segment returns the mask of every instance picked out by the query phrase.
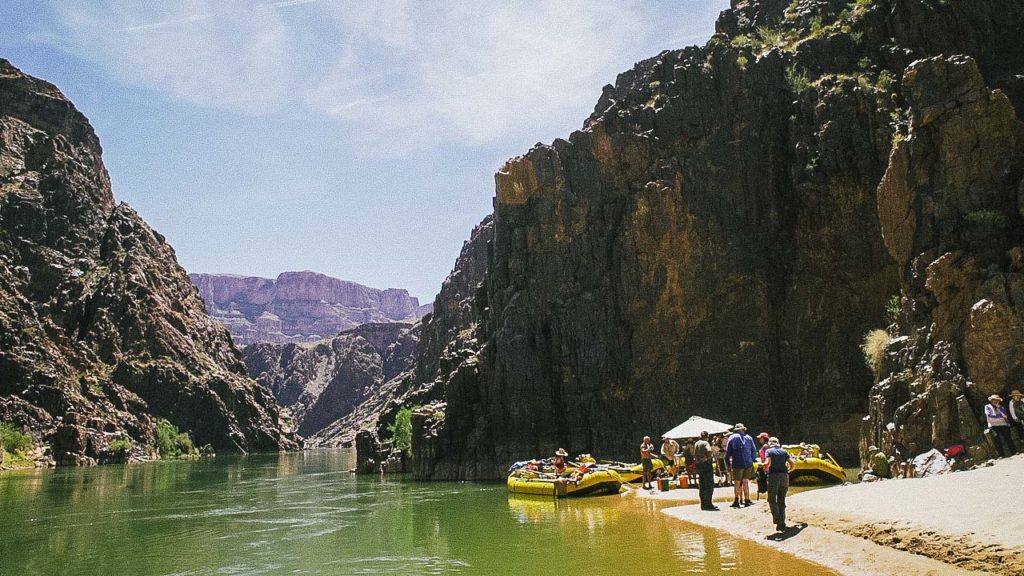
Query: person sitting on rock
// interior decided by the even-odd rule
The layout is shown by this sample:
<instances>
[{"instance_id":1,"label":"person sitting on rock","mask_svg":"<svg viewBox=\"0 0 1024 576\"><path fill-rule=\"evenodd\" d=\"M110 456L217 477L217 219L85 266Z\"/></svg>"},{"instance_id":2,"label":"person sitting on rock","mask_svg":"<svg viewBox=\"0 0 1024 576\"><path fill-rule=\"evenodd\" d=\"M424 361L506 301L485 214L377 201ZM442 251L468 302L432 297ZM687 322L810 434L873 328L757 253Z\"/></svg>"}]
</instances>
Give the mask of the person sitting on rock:
<instances>
[{"instance_id":1,"label":"person sitting on rock","mask_svg":"<svg viewBox=\"0 0 1024 576\"><path fill-rule=\"evenodd\" d=\"M1011 399L1009 403L1009 410L1011 419L1016 423L1022 444L1024 442L1024 394L1019 389L1015 389L1010 393ZM1024 451L1024 445L1021 450Z\"/></svg>"},{"instance_id":2,"label":"person sitting on rock","mask_svg":"<svg viewBox=\"0 0 1024 576\"><path fill-rule=\"evenodd\" d=\"M1000 396L993 394L988 398L989 402L985 407L985 414L990 432L1000 458L1012 455L1016 452L1016 447L1011 434L1010 415L1005 406L1002 405L1002 400Z\"/></svg>"},{"instance_id":3,"label":"person sitting on rock","mask_svg":"<svg viewBox=\"0 0 1024 576\"><path fill-rule=\"evenodd\" d=\"M889 459L886 454L874 445L868 447L868 467L862 474L862 481L869 481L877 479L887 479L891 478L891 469Z\"/></svg>"}]
</instances>

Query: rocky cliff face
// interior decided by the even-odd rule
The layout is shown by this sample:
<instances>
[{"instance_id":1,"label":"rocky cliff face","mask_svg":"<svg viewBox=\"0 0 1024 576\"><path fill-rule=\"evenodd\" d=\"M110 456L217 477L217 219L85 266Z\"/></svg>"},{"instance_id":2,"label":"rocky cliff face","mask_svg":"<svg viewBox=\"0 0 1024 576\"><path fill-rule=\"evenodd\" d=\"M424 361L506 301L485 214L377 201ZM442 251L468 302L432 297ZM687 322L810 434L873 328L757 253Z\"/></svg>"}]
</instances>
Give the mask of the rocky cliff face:
<instances>
[{"instance_id":1,"label":"rocky cliff face","mask_svg":"<svg viewBox=\"0 0 1024 576\"><path fill-rule=\"evenodd\" d=\"M416 449L418 454L428 454L432 447L428 444L436 439L437 421L433 418L444 414L444 394L448 383L477 352L476 330L479 317L477 300L480 286L486 272L489 249L494 233L493 218L487 216L472 232L470 237L464 244L453 270L444 282L433 304L433 311L409 332L418 336L418 343L402 373L386 374L384 382L346 416L326 427L307 440L307 444L334 446L354 442L357 448L359 469L374 472L379 469L380 462L405 459L396 458L388 444L390 433L386 430L402 407L427 406L431 408L419 410L413 417L413 424L421 443ZM421 462L431 460L420 458Z\"/></svg>"},{"instance_id":2,"label":"rocky cliff face","mask_svg":"<svg viewBox=\"0 0 1024 576\"><path fill-rule=\"evenodd\" d=\"M206 303L209 314L230 330L235 345L244 346L257 342L312 342L330 337L361 324L395 321L414 321L429 311L403 289L379 290L312 272L284 272L275 279L221 274L189 274Z\"/></svg>"},{"instance_id":3,"label":"rocky cliff face","mask_svg":"<svg viewBox=\"0 0 1024 576\"><path fill-rule=\"evenodd\" d=\"M385 324L364 324L328 340L313 345L257 343L244 348L243 356L250 375L270 389L280 405L289 409L300 435L308 437L307 447L337 445L351 440L355 430L333 424L351 414L360 404L378 393L383 384L408 370L414 361L419 331L409 324L389 323Z\"/></svg>"},{"instance_id":4,"label":"rocky cliff face","mask_svg":"<svg viewBox=\"0 0 1024 576\"><path fill-rule=\"evenodd\" d=\"M982 437L983 408L990 393L1004 396L1024 380L1024 139L1024 125L1006 93L989 89L976 61L963 56L930 58L912 64L903 75L903 93L909 105L909 134L894 145L885 177L879 188L879 211L886 246L901 268L902 305L893 340L887 350L882 381L871 390L870 415L861 439L905 460L931 448L966 442L976 459L994 455Z\"/></svg>"},{"instance_id":5,"label":"rocky cliff face","mask_svg":"<svg viewBox=\"0 0 1024 576\"><path fill-rule=\"evenodd\" d=\"M660 433L693 413L767 429L786 438L819 442L852 461L873 378L857 349L866 331L886 324L885 303L906 288L905 261L883 237L878 208L889 201L879 184L890 165L894 136L907 133L909 99L900 82L912 61L941 54L964 54L976 59L983 80L1019 100L1023 57L1017 37L1024 22L1020 3L995 0L966 4L924 0L735 1L720 17L715 35L705 46L667 52L641 63L606 88L584 129L512 160L497 174L493 241L484 289L477 299L479 352L446 376L444 421L421 420L415 467L422 478L499 477L508 462L565 448L631 458L641 435ZM958 149L921 151L935 163Z\"/></svg>"},{"instance_id":6,"label":"rocky cliff face","mask_svg":"<svg viewBox=\"0 0 1024 576\"><path fill-rule=\"evenodd\" d=\"M200 296L177 263L172 248L127 205L114 202L98 139L85 117L52 85L23 74L5 60L0 60L0 419L33 432L36 438L50 445L57 463L88 463L121 457L109 448L113 439L133 442L132 456L143 456L153 441L157 416L191 433L196 443L228 450L255 451L293 447L295 443L280 429L278 410L269 391L245 377L245 368L225 331L206 316Z\"/></svg>"}]
</instances>

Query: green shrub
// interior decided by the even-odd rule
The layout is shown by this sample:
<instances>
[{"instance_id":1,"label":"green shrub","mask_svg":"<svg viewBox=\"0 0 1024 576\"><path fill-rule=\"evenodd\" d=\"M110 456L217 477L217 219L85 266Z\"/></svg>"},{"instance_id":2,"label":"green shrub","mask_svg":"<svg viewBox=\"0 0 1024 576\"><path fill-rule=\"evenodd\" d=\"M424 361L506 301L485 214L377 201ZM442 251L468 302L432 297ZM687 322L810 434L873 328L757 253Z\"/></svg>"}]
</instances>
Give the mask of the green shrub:
<instances>
[{"instance_id":1,"label":"green shrub","mask_svg":"<svg viewBox=\"0 0 1024 576\"><path fill-rule=\"evenodd\" d=\"M134 442L129 439L117 439L110 442L108 446L109 451L118 455L125 456L133 450L134 446Z\"/></svg>"},{"instance_id":2,"label":"green shrub","mask_svg":"<svg viewBox=\"0 0 1024 576\"><path fill-rule=\"evenodd\" d=\"M162 458L175 458L183 456L190 456L195 455L196 451L192 441L187 432L180 432L178 428L166 420L162 419L158 419L157 424L157 431L156 448Z\"/></svg>"},{"instance_id":3,"label":"green shrub","mask_svg":"<svg viewBox=\"0 0 1024 576\"><path fill-rule=\"evenodd\" d=\"M889 333L883 329L877 329L867 332L861 345L861 350L864 356L866 363L873 373L877 382L879 377L884 357L885 350L891 339Z\"/></svg>"},{"instance_id":4,"label":"green shrub","mask_svg":"<svg viewBox=\"0 0 1024 576\"><path fill-rule=\"evenodd\" d=\"M899 294L893 294L887 302L885 307L886 315L890 323L891 324L895 324L898 320L901 309L901 299Z\"/></svg>"},{"instance_id":5,"label":"green shrub","mask_svg":"<svg viewBox=\"0 0 1024 576\"><path fill-rule=\"evenodd\" d=\"M811 86L811 82L805 71L798 71L795 66L790 66L785 71L785 80L795 94L800 94Z\"/></svg>"},{"instance_id":6,"label":"green shrub","mask_svg":"<svg viewBox=\"0 0 1024 576\"><path fill-rule=\"evenodd\" d=\"M894 81L894 77L892 73L888 70L884 70L879 73L878 79L875 85L880 89L886 91L890 90Z\"/></svg>"},{"instance_id":7,"label":"green shrub","mask_svg":"<svg viewBox=\"0 0 1024 576\"><path fill-rule=\"evenodd\" d=\"M31 435L22 433L11 424L4 422L0 422L0 440L2 440L3 449L9 453L22 456L26 456L34 445L34 440Z\"/></svg>"},{"instance_id":8,"label":"green shrub","mask_svg":"<svg viewBox=\"0 0 1024 576\"><path fill-rule=\"evenodd\" d=\"M781 47L783 44L784 36L782 31L768 26L758 26L756 30L758 36L767 48L776 47Z\"/></svg>"},{"instance_id":9,"label":"green shrub","mask_svg":"<svg viewBox=\"0 0 1024 576\"><path fill-rule=\"evenodd\" d=\"M402 408L396 415L395 421L386 428L392 436L393 445L398 448L407 453L411 451L412 443L412 437L411 416L413 411L419 408L418 406L413 408L407 407Z\"/></svg>"},{"instance_id":10,"label":"green shrub","mask_svg":"<svg viewBox=\"0 0 1024 576\"><path fill-rule=\"evenodd\" d=\"M823 29L823 21L821 15L816 15L810 19L810 31L812 35L816 35L820 33Z\"/></svg>"},{"instance_id":11,"label":"green shrub","mask_svg":"<svg viewBox=\"0 0 1024 576\"><path fill-rule=\"evenodd\" d=\"M978 210L967 213L964 218L967 222L978 227L989 229L994 228L1001 229L1006 227L1008 222L1006 216L998 212L991 210Z\"/></svg>"}]
</instances>

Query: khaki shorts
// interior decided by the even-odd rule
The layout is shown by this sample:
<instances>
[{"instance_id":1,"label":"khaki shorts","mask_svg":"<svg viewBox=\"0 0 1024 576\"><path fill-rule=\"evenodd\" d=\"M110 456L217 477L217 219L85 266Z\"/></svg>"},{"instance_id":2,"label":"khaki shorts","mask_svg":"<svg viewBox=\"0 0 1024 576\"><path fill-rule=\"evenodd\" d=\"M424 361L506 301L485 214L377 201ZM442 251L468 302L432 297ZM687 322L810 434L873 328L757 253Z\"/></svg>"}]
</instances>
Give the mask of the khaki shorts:
<instances>
[{"instance_id":1,"label":"khaki shorts","mask_svg":"<svg viewBox=\"0 0 1024 576\"><path fill-rule=\"evenodd\" d=\"M753 466L750 467L737 469L738 468L732 468L732 481L750 480L754 480L756 476Z\"/></svg>"}]
</instances>

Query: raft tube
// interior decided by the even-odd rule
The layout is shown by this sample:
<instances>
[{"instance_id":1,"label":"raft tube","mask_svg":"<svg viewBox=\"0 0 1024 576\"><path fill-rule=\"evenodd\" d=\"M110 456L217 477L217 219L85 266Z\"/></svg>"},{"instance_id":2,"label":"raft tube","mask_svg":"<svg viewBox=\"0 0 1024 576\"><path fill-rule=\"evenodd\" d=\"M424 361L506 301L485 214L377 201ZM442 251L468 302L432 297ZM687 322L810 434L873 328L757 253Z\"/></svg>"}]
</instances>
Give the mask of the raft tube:
<instances>
[{"instance_id":1,"label":"raft tube","mask_svg":"<svg viewBox=\"0 0 1024 576\"><path fill-rule=\"evenodd\" d=\"M551 496L556 498L586 496L604 494L618 494L623 480L615 471L606 469L585 473L577 481L565 476L558 477L548 474L540 474L529 471L516 471L508 476L507 485L509 492L515 494L525 494Z\"/></svg>"}]
</instances>

